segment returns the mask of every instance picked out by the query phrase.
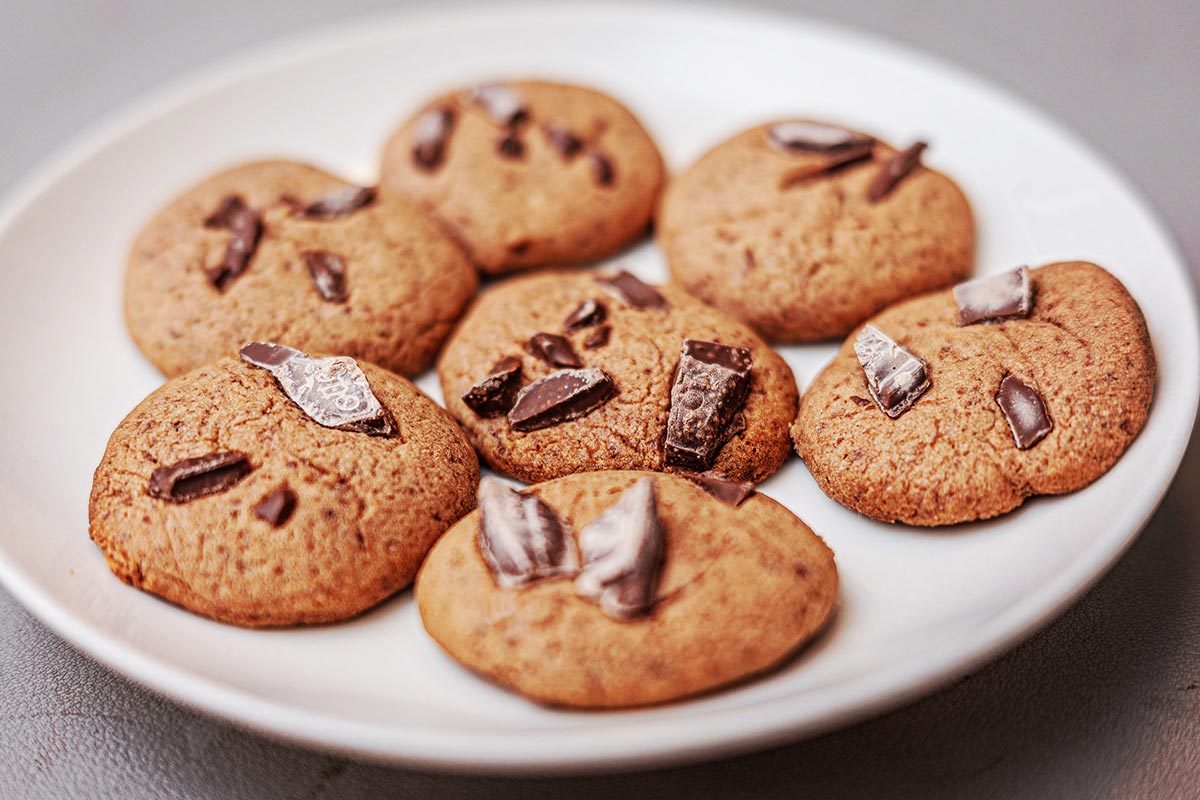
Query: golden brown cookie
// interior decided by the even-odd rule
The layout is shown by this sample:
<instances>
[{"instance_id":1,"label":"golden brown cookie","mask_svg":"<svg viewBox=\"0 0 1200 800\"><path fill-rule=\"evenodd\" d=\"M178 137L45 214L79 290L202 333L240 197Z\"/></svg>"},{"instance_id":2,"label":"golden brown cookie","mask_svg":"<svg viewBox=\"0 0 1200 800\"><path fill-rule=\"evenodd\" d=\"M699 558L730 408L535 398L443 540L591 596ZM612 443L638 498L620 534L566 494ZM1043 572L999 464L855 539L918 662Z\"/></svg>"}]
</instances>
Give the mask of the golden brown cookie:
<instances>
[{"instance_id":1,"label":"golden brown cookie","mask_svg":"<svg viewBox=\"0 0 1200 800\"><path fill-rule=\"evenodd\" d=\"M805 393L793 431L796 448L825 494L846 506L876 519L919 525L944 525L993 517L1011 510L1033 495L1069 493L1090 484L1112 466L1143 427L1154 391L1156 365L1146 325L1138 306L1118 280L1094 263L1056 263L1029 271L1033 307L1025 319L1013 301L1020 273L992 277L1001 293L992 296L994 316L1015 318L957 324L979 318L979 309L989 305L977 296L961 310L951 290L932 293L892 306L851 337ZM878 390L873 390L854 347L881 341L869 328L897 342L915 361L892 348L887 357L904 366L884 375ZM888 366L884 357L868 363Z\"/></svg>"},{"instance_id":2,"label":"golden brown cookie","mask_svg":"<svg viewBox=\"0 0 1200 800\"><path fill-rule=\"evenodd\" d=\"M323 426L291 399L271 372L229 357L167 382L138 405L114 432L95 474L89 507L89 531L114 573L126 582L213 619L249 627L328 622L355 616L408 585L434 539L474 506L479 463L454 421L407 380L363 362L360 374L381 407L339 429ZM298 395L307 404L326 402L326 423L336 423L354 404L328 391L350 372L323 374L323 395ZM342 371L354 361L339 358Z\"/></svg>"},{"instance_id":3,"label":"golden brown cookie","mask_svg":"<svg viewBox=\"0 0 1200 800\"><path fill-rule=\"evenodd\" d=\"M522 80L448 93L429 102L395 132L384 147L380 187L386 194L410 198L434 215L460 241L482 273L497 274L539 266L572 264L599 259L617 252L647 231L664 179L664 167L656 146L636 118L612 97L579 86Z\"/></svg>"},{"instance_id":4,"label":"golden brown cookie","mask_svg":"<svg viewBox=\"0 0 1200 800\"><path fill-rule=\"evenodd\" d=\"M752 326L771 342L803 342L843 336L864 319L897 300L964 279L973 268L974 224L968 201L950 178L919 164L921 146L902 152L867 135L819 123L792 121L757 126L719 144L671 182L664 194L657 235L673 276L690 293Z\"/></svg>"},{"instance_id":5,"label":"golden brown cookie","mask_svg":"<svg viewBox=\"0 0 1200 800\"><path fill-rule=\"evenodd\" d=\"M470 513L439 540L418 575L415 592L424 627L455 659L486 678L540 702L555 705L598 708L653 704L707 691L777 667L822 627L837 597L838 577L831 550L798 517L768 497L754 494L737 508L719 501L685 478L657 473L599 472L567 476L525 490L562 518L576 553L578 569L502 589L480 546L481 513ZM653 485L662 546L648 609L626 619L590 596L588 537L597 535L595 521L618 504L643 500L629 495L648 476Z\"/></svg>"},{"instance_id":6,"label":"golden brown cookie","mask_svg":"<svg viewBox=\"0 0 1200 800\"><path fill-rule=\"evenodd\" d=\"M137 237L128 260L125 289L126 322L136 343L157 367L170 377L233 353L246 340L283 338L301 348L352 355L409 376L428 368L441 344L477 290L477 276L459 248L421 211L397 201L376 198L374 190L357 187L315 168L295 162L271 161L246 164L221 172L185 192L153 218Z\"/></svg>"},{"instance_id":7,"label":"golden brown cookie","mask_svg":"<svg viewBox=\"0 0 1200 800\"><path fill-rule=\"evenodd\" d=\"M604 469L717 469L739 480L760 481L776 470L791 451L787 430L795 413L798 392L788 365L748 328L671 286L649 287L626 273L545 273L511 280L485 290L448 343L438 365L445 403L486 461L500 471L531 483L575 472Z\"/></svg>"}]
</instances>

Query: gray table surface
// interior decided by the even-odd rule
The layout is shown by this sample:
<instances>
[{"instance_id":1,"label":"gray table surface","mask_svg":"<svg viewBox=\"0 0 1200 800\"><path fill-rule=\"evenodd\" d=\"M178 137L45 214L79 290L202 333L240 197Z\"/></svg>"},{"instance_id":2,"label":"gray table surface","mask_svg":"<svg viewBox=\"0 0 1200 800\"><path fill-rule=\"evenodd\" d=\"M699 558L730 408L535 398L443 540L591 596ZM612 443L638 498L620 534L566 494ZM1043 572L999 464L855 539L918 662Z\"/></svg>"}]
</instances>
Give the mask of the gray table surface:
<instances>
[{"instance_id":1,"label":"gray table surface","mask_svg":"<svg viewBox=\"0 0 1200 800\"><path fill-rule=\"evenodd\" d=\"M1200 452L1193 441L1177 479L1151 523L1113 571L1059 620L990 666L932 696L879 718L818 738L751 755L662 771L580 778L495 778L430 774L367 764L281 744L178 707L97 665L56 637L0 590L0 798L296 798L562 796L880 797L1192 798L1200 796L1200 518ZM971 3L958 0L796 0L769 5L883 34L949 59L1014 89L1068 123L1132 177L1167 220L1194 269L1200 262L1200 165L1195 143L1200 97L1200 4L1194 0ZM7 0L0 4L0 191L100 115L166 80L252 45L331 21L397 6L382 0L208 0L204 2Z\"/></svg>"}]
</instances>

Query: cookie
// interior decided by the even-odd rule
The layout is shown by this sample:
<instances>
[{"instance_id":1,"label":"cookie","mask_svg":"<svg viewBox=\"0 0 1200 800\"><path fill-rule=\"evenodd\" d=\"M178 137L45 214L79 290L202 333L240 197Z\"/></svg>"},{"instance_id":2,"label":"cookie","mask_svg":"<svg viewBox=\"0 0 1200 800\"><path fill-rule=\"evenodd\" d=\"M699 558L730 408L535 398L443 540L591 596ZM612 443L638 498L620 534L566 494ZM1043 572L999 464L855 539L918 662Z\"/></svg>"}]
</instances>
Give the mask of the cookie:
<instances>
[{"instance_id":1,"label":"cookie","mask_svg":"<svg viewBox=\"0 0 1200 800\"><path fill-rule=\"evenodd\" d=\"M765 495L753 495L736 507L717 500L694 483L675 475L620 471L577 474L541 484L508 498L485 482L480 491L480 507L449 530L434 547L417 577L415 595L425 629L451 656L481 676L544 704L596 708L655 704L703 692L776 668L817 633L831 612L837 595L838 577L831 550L798 517ZM530 533L559 545L558 549L525 551L543 567L525 570L526 580L517 581L512 558L497 560L490 549ZM503 514L531 505L540 512L511 528ZM652 547L625 548L630 536Z\"/></svg>"},{"instance_id":2,"label":"cookie","mask_svg":"<svg viewBox=\"0 0 1200 800\"><path fill-rule=\"evenodd\" d=\"M458 247L421 211L298 162L268 161L241 165L220 173L190 189L155 216L139 234L129 255L125 286L125 311L128 328L140 349L166 375L175 376L222 357L233 355L245 340L283 338L300 348L353 355L407 376L424 370L477 290L477 275Z\"/></svg>"},{"instance_id":3,"label":"cookie","mask_svg":"<svg viewBox=\"0 0 1200 800\"><path fill-rule=\"evenodd\" d=\"M819 123L794 121L760 125L724 141L671 181L663 200L657 233L674 279L695 296L752 326L771 342L802 342L841 337L872 314L905 297L955 283L970 274L974 257L974 222L967 199L951 179L920 164L923 143L901 151L868 135Z\"/></svg>"},{"instance_id":4,"label":"cookie","mask_svg":"<svg viewBox=\"0 0 1200 800\"><path fill-rule=\"evenodd\" d=\"M1156 365L1146 325L1138 306L1118 280L1094 263L1068 262L992 276L891 306L848 340L803 396L793 432L796 448L824 492L839 503L875 519L925 526L944 525L994 517L1016 508L1030 496L1073 492L1096 480L1114 464L1143 427L1154 391Z\"/></svg>"},{"instance_id":5,"label":"cookie","mask_svg":"<svg viewBox=\"0 0 1200 800\"><path fill-rule=\"evenodd\" d=\"M444 223L483 273L493 275L534 267L589 262L617 252L647 231L664 179L664 167L656 146L637 119L615 99L585 87L523 80L448 93L429 102L395 132L387 142L382 159L381 188L388 195L410 198Z\"/></svg>"},{"instance_id":6,"label":"cookie","mask_svg":"<svg viewBox=\"0 0 1200 800\"><path fill-rule=\"evenodd\" d=\"M473 507L479 471L476 456L453 421L408 381L376 366L346 358L314 360L300 354L267 369L229 357L167 382L136 407L114 432L95 474L89 505L89 532L115 574L124 581L215 620L251 627L330 622L357 615L408 585L435 538Z\"/></svg>"},{"instance_id":7,"label":"cookie","mask_svg":"<svg viewBox=\"0 0 1200 800\"><path fill-rule=\"evenodd\" d=\"M738 480L760 481L776 470L791 451L788 431L797 403L796 383L786 363L749 329L672 286L650 287L627 273L565 272L515 278L485 290L448 343L438 365L445 405L486 461L497 470L531 483L575 472L606 469L721 471Z\"/></svg>"}]
</instances>

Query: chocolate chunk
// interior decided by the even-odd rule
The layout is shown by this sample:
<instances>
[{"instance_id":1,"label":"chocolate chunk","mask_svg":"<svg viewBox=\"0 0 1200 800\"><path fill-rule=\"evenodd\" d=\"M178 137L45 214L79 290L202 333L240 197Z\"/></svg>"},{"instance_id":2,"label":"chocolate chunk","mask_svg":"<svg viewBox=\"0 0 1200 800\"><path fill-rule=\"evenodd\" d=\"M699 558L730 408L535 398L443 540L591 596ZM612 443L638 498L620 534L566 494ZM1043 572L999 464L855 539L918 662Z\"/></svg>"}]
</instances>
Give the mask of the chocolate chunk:
<instances>
[{"instance_id":1,"label":"chocolate chunk","mask_svg":"<svg viewBox=\"0 0 1200 800\"><path fill-rule=\"evenodd\" d=\"M485 476L481 479L477 496L480 513L479 548L497 583L504 588L514 588L542 579L576 573L579 568L578 554L569 524L535 495L518 492L496 478Z\"/></svg>"},{"instance_id":2,"label":"chocolate chunk","mask_svg":"<svg viewBox=\"0 0 1200 800\"><path fill-rule=\"evenodd\" d=\"M731 424L744 405L750 386L752 359L749 349L689 339L683 342L680 359L671 391L664 459L666 466L702 471L708 469L732 433Z\"/></svg>"},{"instance_id":3,"label":"chocolate chunk","mask_svg":"<svg viewBox=\"0 0 1200 800\"><path fill-rule=\"evenodd\" d=\"M462 401L481 417L493 417L505 414L511 409L520 386L522 367L521 361L517 358L509 356L502 359L494 365L490 373L473 385L468 391L461 395Z\"/></svg>"},{"instance_id":4,"label":"chocolate chunk","mask_svg":"<svg viewBox=\"0 0 1200 800\"><path fill-rule=\"evenodd\" d=\"M861 145L856 145L836 151L823 161L803 166L785 173L779 184L781 191L821 178L827 178L850 166L868 160L873 152L873 143L868 142Z\"/></svg>"},{"instance_id":5,"label":"chocolate chunk","mask_svg":"<svg viewBox=\"0 0 1200 800\"><path fill-rule=\"evenodd\" d=\"M1053 424L1048 414L1043 398L1037 390L1025 384L1013 375L1008 374L1002 380L995 398L1008 423L1018 450L1025 450L1031 448L1043 439L1053 428Z\"/></svg>"},{"instance_id":6,"label":"chocolate chunk","mask_svg":"<svg viewBox=\"0 0 1200 800\"><path fill-rule=\"evenodd\" d=\"M953 292L958 309L957 326L966 326L978 322L1028 317L1033 309L1032 290L1028 266L1024 266L996 275L980 277L954 286Z\"/></svg>"},{"instance_id":7,"label":"chocolate chunk","mask_svg":"<svg viewBox=\"0 0 1200 800\"><path fill-rule=\"evenodd\" d=\"M577 368L583 366L583 362L575 352L569 340L562 336L540 332L533 335L526 346L529 353L553 366Z\"/></svg>"},{"instance_id":8,"label":"chocolate chunk","mask_svg":"<svg viewBox=\"0 0 1200 800\"><path fill-rule=\"evenodd\" d=\"M414 124L413 149L413 159L415 164L426 171L433 171L443 162L446 150L456 119L456 113L452 107L444 106L426 111Z\"/></svg>"},{"instance_id":9,"label":"chocolate chunk","mask_svg":"<svg viewBox=\"0 0 1200 800\"><path fill-rule=\"evenodd\" d=\"M860 407L867 407L872 405L872 401L870 399L858 396L851 396L849 399L853 402Z\"/></svg>"},{"instance_id":10,"label":"chocolate chunk","mask_svg":"<svg viewBox=\"0 0 1200 800\"><path fill-rule=\"evenodd\" d=\"M584 142L565 128L549 125L544 125L543 130L547 144L563 158L569 160L578 154L582 150Z\"/></svg>"},{"instance_id":11,"label":"chocolate chunk","mask_svg":"<svg viewBox=\"0 0 1200 800\"><path fill-rule=\"evenodd\" d=\"M879 407L891 418L897 418L910 408L930 386L926 362L910 352L873 326L867 324L855 340L854 350L863 368L869 392Z\"/></svg>"},{"instance_id":12,"label":"chocolate chunk","mask_svg":"<svg viewBox=\"0 0 1200 800\"><path fill-rule=\"evenodd\" d=\"M603 153L597 150L588 150L587 155L592 165L593 179L598 185L607 187L612 185L615 181L615 168L611 160Z\"/></svg>"},{"instance_id":13,"label":"chocolate chunk","mask_svg":"<svg viewBox=\"0 0 1200 800\"><path fill-rule=\"evenodd\" d=\"M605 305L597 300L590 299L582 302L567 318L563 324L563 331L570 332L582 328L597 325L605 321L607 317L607 309Z\"/></svg>"},{"instance_id":14,"label":"chocolate chunk","mask_svg":"<svg viewBox=\"0 0 1200 800\"><path fill-rule=\"evenodd\" d=\"M662 525L657 512L657 497L654 479L643 478L625 491L615 503L603 512L579 533L579 543L583 565L575 581L576 592L583 597L598 603L603 614L618 620L629 620L646 614L654 605L656 588L665 550L665 542Z\"/></svg>"},{"instance_id":15,"label":"chocolate chunk","mask_svg":"<svg viewBox=\"0 0 1200 800\"><path fill-rule=\"evenodd\" d=\"M245 362L270 371L286 395L312 419L322 426L376 436L391 436L397 433L395 422L373 393L365 376L355 360L344 356L315 359L295 349L271 343L251 342L241 348L240 355Z\"/></svg>"},{"instance_id":16,"label":"chocolate chunk","mask_svg":"<svg viewBox=\"0 0 1200 800\"><path fill-rule=\"evenodd\" d=\"M831 152L847 148L867 146L868 150L875 143L871 137L835 126L819 123L803 121L791 121L777 124L768 129L767 134L768 141L776 148L786 151Z\"/></svg>"},{"instance_id":17,"label":"chocolate chunk","mask_svg":"<svg viewBox=\"0 0 1200 800\"><path fill-rule=\"evenodd\" d=\"M151 474L148 485L148 492L151 496L171 502L184 503L200 497L225 491L241 481L251 470L248 455L237 451L212 452L200 457L184 459L167 466L156 468Z\"/></svg>"},{"instance_id":18,"label":"chocolate chunk","mask_svg":"<svg viewBox=\"0 0 1200 800\"><path fill-rule=\"evenodd\" d=\"M648 308L657 309L665 309L668 304L664 297L653 288L626 271L621 271L610 275L601 274L596 276L596 280L617 297L635 308L644 309Z\"/></svg>"},{"instance_id":19,"label":"chocolate chunk","mask_svg":"<svg viewBox=\"0 0 1200 800\"><path fill-rule=\"evenodd\" d=\"M294 510L298 499L296 493L287 486L280 486L266 495L254 508L254 515L268 522L274 527L278 527L287 522Z\"/></svg>"},{"instance_id":20,"label":"chocolate chunk","mask_svg":"<svg viewBox=\"0 0 1200 800\"><path fill-rule=\"evenodd\" d=\"M530 431L542 429L582 417L603 405L618 393L617 386L609 374L598 368L577 370L561 370L539 379L522 389L507 416L512 428L519 431Z\"/></svg>"},{"instance_id":21,"label":"chocolate chunk","mask_svg":"<svg viewBox=\"0 0 1200 800\"><path fill-rule=\"evenodd\" d=\"M928 145L924 142L918 142L905 150L898 153L883 163L867 190L867 198L870 203L876 203L883 199L911 172L918 166L922 154Z\"/></svg>"},{"instance_id":22,"label":"chocolate chunk","mask_svg":"<svg viewBox=\"0 0 1200 800\"><path fill-rule=\"evenodd\" d=\"M747 498L755 492L754 483L731 480L725 473L718 471L709 471L701 473L686 471L678 474L695 483L711 495L726 504L736 508Z\"/></svg>"},{"instance_id":23,"label":"chocolate chunk","mask_svg":"<svg viewBox=\"0 0 1200 800\"><path fill-rule=\"evenodd\" d=\"M497 141L497 151L501 156L511 159L518 159L524 156L525 146L516 133L510 132Z\"/></svg>"},{"instance_id":24,"label":"chocolate chunk","mask_svg":"<svg viewBox=\"0 0 1200 800\"><path fill-rule=\"evenodd\" d=\"M597 327L587 335L583 343L585 349L595 349L607 345L611 336L612 328L610 324L605 323Z\"/></svg>"},{"instance_id":25,"label":"chocolate chunk","mask_svg":"<svg viewBox=\"0 0 1200 800\"><path fill-rule=\"evenodd\" d=\"M371 204L376 199L376 190L372 187L355 187L351 186L325 197L311 204L304 208L302 214L305 218L326 221L349 215L358 210Z\"/></svg>"},{"instance_id":26,"label":"chocolate chunk","mask_svg":"<svg viewBox=\"0 0 1200 800\"><path fill-rule=\"evenodd\" d=\"M204 221L205 227L229 230L232 234L221 261L217 266L206 269L206 275L210 283L220 292L224 292L230 284L245 271L257 247L262 231L261 215L258 211L248 207L239 196L230 196L225 198L220 207Z\"/></svg>"},{"instance_id":27,"label":"chocolate chunk","mask_svg":"<svg viewBox=\"0 0 1200 800\"><path fill-rule=\"evenodd\" d=\"M518 92L508 87L501 85L489 85L474 89L470 95L470 101L483 110L499 126L514 127L528 120L529 114Z\"/></svg>"},{"instance_id":28,"label":"chocolate chunk","mask_svg":"<svg viewBox=\"0 0 1200 800\"><path fill-rule=\"evenodd\" d=\"M318 293L325 301L338 303L343 302L348 298L345 271L345 264L341 256L325 251L306 251L302 254Z\"/></svg>"}]
</instances>

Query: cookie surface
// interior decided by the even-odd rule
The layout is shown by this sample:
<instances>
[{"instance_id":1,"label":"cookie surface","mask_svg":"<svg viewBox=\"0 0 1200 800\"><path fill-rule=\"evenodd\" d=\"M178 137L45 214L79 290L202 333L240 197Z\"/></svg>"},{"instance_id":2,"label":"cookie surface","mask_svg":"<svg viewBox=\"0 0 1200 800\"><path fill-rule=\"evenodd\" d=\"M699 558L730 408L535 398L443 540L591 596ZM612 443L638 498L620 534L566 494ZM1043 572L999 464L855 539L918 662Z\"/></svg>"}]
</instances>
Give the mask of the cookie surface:
<instances>
[{"instance_id":1,"label":"cookie surface","mask_svg":"<svg viewBox=\"0 0 1200 800\"><path fill-rule=\"evenodd\" d=\"M403 124L387 142L382 160L381 189L386 193L414 200L442 222L485 274L498 274L532 267L587 262L615 253L647 231L664 179L664 167L656 146L636 118L613 98L581 86L525 81L459 91L434 99Z\"/></svg>"},{"instance_id":2,"label":"cookie surface","mask_svg":"<svg viewBox=\"0 0 1200 800\"><path fill-rule=\"evenodd\" d=\"M434 547L417 578L415 594L425 629L458 661L491 680L543 703L582 707L613 707L657 703L702 692L774 668L814 635L828 617L837 596L838 579L832 552L798 517L768 497L754 494L736 509L717 500L684 478L659 473L653 475L665 544L655 603L648 615L625 621L614 619L577 594L572 577L554 577L513 589L499 588L477 545L481 515L474 511L447 532ZM649 474L634 472L580 473L528 489L567 519L576 534L617 501L622 492Z\"/></svg>"},{"instance_id":3,"label":"cookie surface","mask_svg":"<svg viewBox=\"0 0 1200 800\"><path fill-rule=\"evenodd\" d=\"M958 309L952 291L936 292L895 305L869 322L928 364L930 388L896 419L889 418L871 399L852 336L803 396L793 432L797 450L827 496L872 518L918 525L943 525L993 517L1018 507L1030 495L1067 493L1082 488L1107 472L1143 427L1153 394L1157 366L1141 310L1116 278L1093 263L1057 263L1030 271L1034 296L1029 318L956 326ZM1042 399L1050 430L1027 438L1020 450L1013 427L997 399L1006 376L1012 376Z\"/></svg>"},{"instance_id":4,"label":"cookie surface","mask_svg":"<svg viewBox=\"0 0 1200 800\"><path fill-rule=\"evenodd\" d=\"M918 165L876 203L867 198L874 180L897 150L862 134L845 131L849 144L826 151L782 147L771 135L778 125L811 123L777 123L754 127L716 146L671 182L664 194L657 235L675 280L694 295L752 326L771 342L803 342L843 336L868 317L897 300L962 280L971 272L974 256L974 224L969 204L959 188L945 175ZM840 160L858 154L866 157L837 166Z\"/></svg>"},{"instance_id":5,"label":"cookie surface","mask_svg":"<svg viewBox=\"0 0 1200 800\"><path fill-rule=\"evenodd\" d=\"M708 467L740 480L760 481L776 470L791 451L787 429L795 414L797 391L790 367L749 329L670 285L651 289L663 300L663 307L638 307L614 294L598 273L545 273L513 279L485 290L448 343L438 366L446 407L462 425L473 445L495 469L531 483L575 472L605 469L665 469L664 446L672 402L672 388L684 341L694 339L747 348L752 363L745 405L727 429L730 437ZM504 358L515 358L520 368L517 380L522 387L565 369L531 353L531 341L539 332L564 337L584 370L601 370L612 378L616 394L580 417L534 430L517 430L505 410L492 416L477 412L462 398ZM590 301L603 308L603 320L565 331L567 319ZM588 347L589 339L606 330L607 338L602 345Z\"/></svg>"},{"instance_id":6,"label":"cookie surface","mask_svg":"<svg viewBox=\"0 0 1200 800\"><path fill-rule=\"evenodd\" d=\"M230 357L168 382L138 405L114 432L95 475L89 506L89 532L118 578L203 615L246 627L326 622L347 618L368 609L409 584L432 541L473 506L479 471L476 457L454 422L407 380L366 363L360 365L373 392L395 422L397 436L381 437L320 426L283 393L270 373ZM151 494L155 470L214 453L239 453L247 457L248 472L223 490L177 503Z\"/></svg>"},{"instance_id":7,"label":"cookie surface","mask_svg":"<svg viewBox=\"0 0 1200 800\"><path fill-rule=\"evenodd\" d=\"M477 277L461 250L423 212L395 201L376 198L361 207L337 209L337 200L351 197L357 187L303 163L273 161L246 164L224 171L193 187L157 214L138 235L129 257L125 285L126 323L137 345L160 370L172 377L235 352L245 341L284 339L303 349L350 354L408 376L424 370L477 289ZM218 218L228 200L238 197L247 212L259 214L258 240L245 242L249 257L239 275L220 269L241 232L235 226L254 227L246 212L232 220ZM306 213L314 203L331 199L335 201Z\"/></svg>"}]
</instances>

